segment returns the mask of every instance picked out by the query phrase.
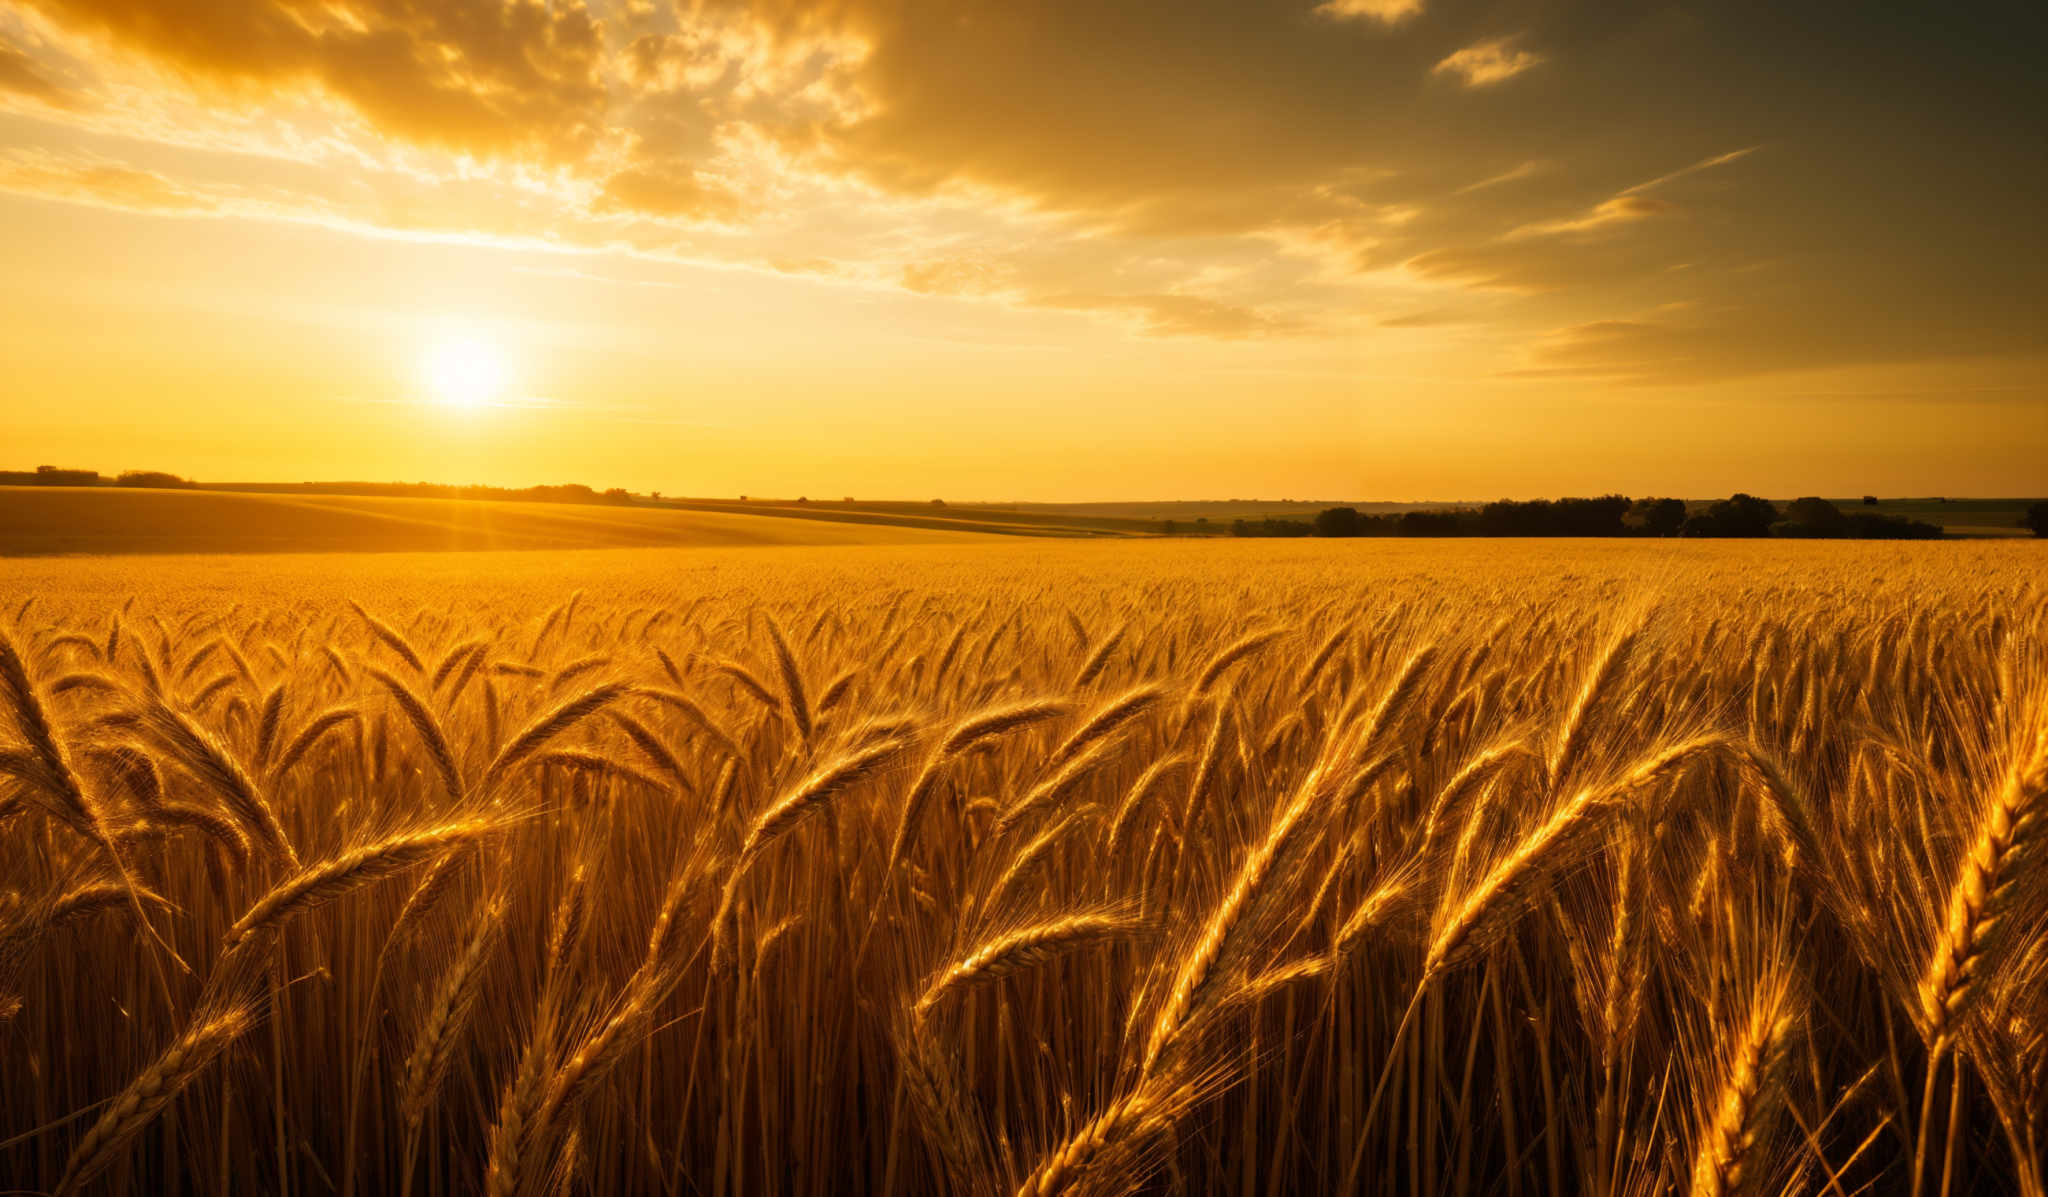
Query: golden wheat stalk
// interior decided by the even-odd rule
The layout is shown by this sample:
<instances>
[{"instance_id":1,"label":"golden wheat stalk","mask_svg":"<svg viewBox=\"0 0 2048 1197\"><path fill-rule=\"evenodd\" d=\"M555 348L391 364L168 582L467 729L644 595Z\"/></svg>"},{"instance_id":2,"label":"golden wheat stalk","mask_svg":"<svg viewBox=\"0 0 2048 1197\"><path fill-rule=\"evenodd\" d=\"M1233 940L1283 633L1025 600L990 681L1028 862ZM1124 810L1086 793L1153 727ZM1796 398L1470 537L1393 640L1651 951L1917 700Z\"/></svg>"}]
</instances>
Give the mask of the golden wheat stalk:
<instances>
[{"instance_id":1,"label":"golden wheat stalk","mask_svg":"<svg viewBox=\"0 0 2048 1197\"><path fill-rule=\"evenodd\" d=\"M349 605L377 639L385 645L396 655L417 675L424 671L424 665L417 652L404 636L391 626L370 613L354 600L350 600Z\"/></svg>"},{"instance_id":2,"label":"golden wheat stalk","mask_svg":"<svg viewBox=\"0 0 2048 1197\"><path fill-rule=\"evenodd\" d=\"M427 1110L448 1071L456 1045L476 1005L484 959L503 922L504 902L502 896L494 898L473 918L469 938L444 975L415 1032L413 1046L402 1072L400 1109L409 1137L416 1135Z\"/></svg>"},{"instance_id":3,"label":"golden wheat stalk","mask_svg":"<svg viewBox=\"0 0 2048 1197\"><path fill-rule=\"evenodd\" d=\"M288 687L281 683L272 687L265 696L260 709L257 734L251 756L251 763L259 771L264 768L276 743Z\"/></svg>"},{"instance_id":4,"label":"golden wheat stalk","mask_svg":"<svg viewBox=\"0 0 2048 1197\"><path fill-rule=\"evenodd\" d=\"M503 781L509 772L557 736L615 702L636 693L636 688L624 682L603 683L561 703L537 717L509 740L485 769L477 788L478 793L488 795Z\"/></svg>"},{"instance_id":5,"label":"golden wheat stalk","mask_svg":"<svg viewBox=\"0 0 2048 1197\"><path fill-rule=\"evenodd\" d=\"M695 794L696 787L687 768L651 728L628 712L613 709L606 712L608 718L621 728L642 752L668 775L678 790L686 794Z\"/></svg>"},{"instance_id":6,"label":"golden wheat stalk","mask_svg":"<svg viewBox=\"0 0 2048 1197\"><path fill-rule=\"evenodd\" d=\"M57 816L91 839L103 839L97 816L51 724L25 662L11 638L0 629L0 696L4 696L28 752L11 754L6 771L29 783Z\"/></svg>"},{"instance_id":7,"label":"golden wheat stalk","mask_svg":"<svg viewBox=\"0 0 2048 1197\"><path fill-rule=\"evenodd\" d=\"M1111 738L1097 741L1081 753L1070 758L1051 776L1045 779L1000 813L993 828L995 835L1005 834L1021 824L1032 813L1057 803L1091 774L1109 763L1116 744Z\"/></svg>"},{"instance_id":8,"label":"golden wheat stalk","mask_svg":"<svg viewBox=\"0 0 2048 1197\"><path fill-rule=\"evenodd\" d=\"M361 887L439 857L502 826L495 820L469 819L415 831L403 832L338 854L298 871L261 896L229 929L223 945L231 949L247 939L307 909L322 905Z\"/></svg>"},{"instance_id":9,"label":"golden wheat stalk","mask_svg":"<svg viewBox=\"0 0 2048 1197\"><path fill-rule=\"evenodd\" d=\"M425 701L402 679L376 666L366 666L366 671L386 689L426 748L445 797L450 802L459 801L464 792L457 763L438 719Z\"/></svg>"},{"instance_id":10,"label":"golden wheat stalk","mask_svg":"<svg viewBox=\"0 0 2048 1197\"><path fill-rule=\"evenodd\" d=\"M763 622L768 632L783 690L787 710L800 735L807 741L812 736L812 718L801 671L779 624L772 616L764 613Z\"/></svg>"},{"instance_id":11,"label":"golden wheat stalk","mask_svg":"<svg viewBox=\"0 0 2048 1197\"><path fill-rule=\"evenodd\" d=\"M300 866L298 856L275 813L255 782L219 737L159 698L140 710L141 726L167 748L185 769L211 789L275 860L294 870Z\"/></svg>"},{"instance_id":12,"label":"golden wheat stalk","mask_svg":"<svg viewBox=\"0 0 2048 1197\"><path fill-rule=\"evenodd\" d=\"M896 1035L898 1076L946 1174L951 1191L966 1194L984 1192L992 1169L988 1140L978 1113L957 1075L956 1066L932 1029L905 1011L897 1017Z\"/></svg>"},{"instance_id":13,"label":"golden wheat stalk","mask_svg":"<svg viewBox=\"0 0 2048 1197\"><path fill-rule=\"evenodd\" d=\"M1148 797L1171 775L1190 764L1185 755L1173 755L1154 760L1128 789L1111 818L1104 842L1105 859L1113 859Z\"/></svg>"},{"instance_id":14,"label":"golden wheat stalk","mask_svg":"<svg viewBox=\"0 0 2048 1197\"><path fill-rule=\"evenodd\" d=\"M738 758L743 755L736 741L710 717L696 701L679 691L653 687L640 689L639 693L645 697L681 713L709 736L728 757Z\"/></svg>"},{"instance_id":15,"label":"golden wheat stalk","mask_svg":"<svg viewBox=\"0 0 2048 1197\"><path fill-rule=\"evenodd\" d=\"M1612 690L1616 680L1626 667L1643 633L1643 626L1639 623L1624 629L1607 641L1559 723L1547 767L1548 781L1553 787L1569 776L1581 757L1589 740L1588 730L1592 716L1602 698Z\"/></svg>"},{"instance_id":16,"label":"golden wheat stalk","mask_svg":"<svg viewBox=\"0 0 2048 1197\"><path fill-rule=\"evenodd\" d=\"M1232 667L1286 634L1288 629L1276 627L1255 631L1244 636L1215 653L1199 672L1192 688L1192 694L1199 695L1205 693Z\"/></svg>"},{"instance_id":17,"label":"golden wheat stalk","mask_svg":"<svg viewBox=\"0 0 2048 1197\"><path fill-rule=\"evenodd\" d=\"M1947 1045L1968 1018L1986 977L1994 974L2013 941L2009 927L2024 886L2038 883L2048 836L2048 721L2043 721L2025 749L2017 753L1983 811L1977 832L1950 892L1943 923L1918 987L1919 1022L1930 1045Z\"/></svg>"},{"instance_id":18,"label":"golden wheat stalk","mask_svg":"<svg viewBox=\"0 0 2048 1197\"><path fill-rule=\"evenodd\" d=\"M238 1005L196 1021L111 1102L74 1148L55 1191L59 1197L69 1197L119 1158L124 1148L143 1132L178 1094L255 1022L252 1010Z\"/></svg>"},{"instance_id":19,"label":"golden wheat stalk","mask_svg":"<svg viewBox=\"0 0 2048 1197\"><path fill-rule=\"evenodd\" d=\"M1326 775L1325 763L1319 763L1273 816L1262 839L1244 857L1230 887L1202 925L1201 932L1182 954L1146 1038L1140 1069L1150 1074L1188 1021L1214 1000L1231 970L1228 965L1243 953L1231 950L1246 934L1244 917L1277 866L1285 860L1292 845L1312 824L1309 816L1320 796Z\"/></svg>"},{"instance_id":20,"label":"golden wheat stalk","mask_svg":"<svg viewBox=\"0 0 2048 1197\"><path fill-rule=\"evenodd\" d=\"M1075 729L1050 754L1047 767L1055 769L1082 752L1091 744L1111 734L1160 704L1166 696L1165 688L1156 684L1144 684L1127 691L1097 708L1080 726Z\"/></svg>"},{"instance_id":21,"label":"golden wheat stalk","mask_svg":"<svg viewBox=\"0 0 2048 1197\"><path fill-rule=\"evenodd\" d=\"M1033 969L1064 954L1099 944L1124 939L1139 930L1140 920L1125 910L1075 911L1050 920L994 935L940 970L924 986L912 1009L919 1020L927 1018L933 1008L951 996L993 983L1018 972Z\"/></svg>"},{"instance_id":22,"label":"golden wheat stalk","mask_svg":"<svg viewBox=\"0 0 2048 1197\"><path fill-rule=\"evenodd\" d=\"M275 762L269 767L268 776L273 784L287 773L330 731L346 723L352 723L361 717L353 707L339 706L322 711L307 722L277 754Z\"/></svg>"},{"instance_id":23,"label":"golden wheat stalk","mask_svg":"<svg viewBox=\"0 0 2048 1197\"><path fill-rule=\"evenodd\" d=\"M1789 977L1781 971L1759 978L1734 1033L1716 1045L1721 1062L1718 1087L1704 1109L1706 1117L1697 1135L1690 1185L1692 1197L1734 1197L1758 1190L1754 1165L1784 1099L1793 1047L1800 1030L1802 1016Z\"/></svg>"},{"instance_id":24,"label":"golden wheat stalk","mask_svg":"<svg viewBox=\"0 0 2048 1197\"><path fill-rule=\"evenodd\" d=\"M753 864L772 842L824 808L834 798L894 764L913 742L906 738L890 738L845 752L813 771L761 812L749 826L723 889L713 924L713 959L723 960L725 927L739 884Z\"/></svg>"},{"instance_id":25,"label":"golden wheat stalk","mask_svg":"<svg viewBox=\"0 0 2048 1197\"><path fill-rule=\"evenodd\" d=\"M985 709L959 721L927 759L908 791L902 804L893 837L880 874L884 879L891 877L916 831L947 767L970 752L1002 737L1071 713L1071 705L1061 702L1038 700Z\"/></svg>"}]
</instances>

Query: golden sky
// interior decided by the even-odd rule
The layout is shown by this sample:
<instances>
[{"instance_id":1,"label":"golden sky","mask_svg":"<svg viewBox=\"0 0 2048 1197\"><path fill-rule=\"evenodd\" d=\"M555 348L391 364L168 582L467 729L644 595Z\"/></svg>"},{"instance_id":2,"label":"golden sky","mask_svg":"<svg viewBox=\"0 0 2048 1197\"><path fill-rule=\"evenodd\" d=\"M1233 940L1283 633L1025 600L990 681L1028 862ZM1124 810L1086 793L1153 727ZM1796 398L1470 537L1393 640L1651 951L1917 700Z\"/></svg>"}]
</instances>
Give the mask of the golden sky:
<instances>
[{"instance_id":1,"label":"golden sky","mask_svg":"<svg viewBox=\"0 0 2048 1197\"><path fill-rule=\"evenodd\" d=\"M2047 139L2034 7L1549 0L762 0L0 0L0 467L157 468L214 480L393 479L510 484L573 480L672 493L988 498L1486 498L1567 493L2033 495L2048 492Z\"/></svg>"}]
</instances>

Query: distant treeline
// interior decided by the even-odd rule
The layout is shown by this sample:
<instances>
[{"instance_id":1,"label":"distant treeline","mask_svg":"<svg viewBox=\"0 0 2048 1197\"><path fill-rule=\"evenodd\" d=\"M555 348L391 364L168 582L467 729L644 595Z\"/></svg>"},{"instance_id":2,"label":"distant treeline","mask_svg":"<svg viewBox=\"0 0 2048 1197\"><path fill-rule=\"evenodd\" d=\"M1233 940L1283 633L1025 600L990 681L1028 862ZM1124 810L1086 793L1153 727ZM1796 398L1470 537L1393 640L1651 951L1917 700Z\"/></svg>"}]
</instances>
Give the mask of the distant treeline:
<instances>
[{"instance_id":1,"label":"distant treeline","mask_svg":"<svg viewBox=\"0 0 2048 1197\"><path fill-rule=\"evenodd\" d=\"M424 483L317 482L225 488L267 493L297 493L351 496L467 499L568 503L629 504L635 500L624 488L611 488L601 492L582 484L542 485L523 488L505 488L477 485L460 486ZM201 485L171 473L156 471L127 471L111 478L90 470L41 466L33 471L0 471L0 486L121 487L164 489L196 489Z\"/></svg>"},{"instance_id":2,"label":"distant treeline","mask_svg":"<svg viewBox=\"0 0 2048 1197\"><path fill-rule=\"evenodd\" d=\"M1767 500L1741 493L1694 510L1683 500L1672 498L1633 499L1620 495L1552 500L1498 501L1473 509L1413 511L1379 515L1364 514L1349 506L1322 510L1312 521L1274 519L1234 522L1233 534L1246 537L1452 537L1647 537L1913 539L1940 539L1943 530L1935 524L1867 511L1846 512L1825 498L1797 498L1783 509Z\"/></svg>"},{"instance_id":3,"label":"distant treeline","mask_svg":"<svg viewBox=\"0 0 2048 1197\"><path fill-rule=\"evenodd\" d=\"M113 486L143 488L192 488L194 484L174 474L157 471L126 471L115 477L101 476L98 471L41 466L33 471L0 471L0 486L45 486L80 487Z\"/></svg>"}]
</instances>

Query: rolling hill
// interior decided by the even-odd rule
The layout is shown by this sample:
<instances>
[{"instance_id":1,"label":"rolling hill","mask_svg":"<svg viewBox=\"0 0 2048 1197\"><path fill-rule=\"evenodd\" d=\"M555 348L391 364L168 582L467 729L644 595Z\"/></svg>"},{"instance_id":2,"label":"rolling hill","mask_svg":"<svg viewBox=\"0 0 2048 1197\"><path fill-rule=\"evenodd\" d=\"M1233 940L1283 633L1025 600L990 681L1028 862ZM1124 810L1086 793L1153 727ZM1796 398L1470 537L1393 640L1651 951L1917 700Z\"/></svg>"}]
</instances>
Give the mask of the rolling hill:
<instances>
[{"instance_id":1,"label":"rolling hill","mask_svg":"<svg viewBox=\"0 0 2048 1197\"><path fill-rule=\"evenodd\" d=\"M920 528L888 523L845 523L712 511L520 502L235 493L212 491L0 486L0 556L197 553L556 549L697 546L886 544L979 541L987 538L970 528Z\"/></svg>"}]
</instances>

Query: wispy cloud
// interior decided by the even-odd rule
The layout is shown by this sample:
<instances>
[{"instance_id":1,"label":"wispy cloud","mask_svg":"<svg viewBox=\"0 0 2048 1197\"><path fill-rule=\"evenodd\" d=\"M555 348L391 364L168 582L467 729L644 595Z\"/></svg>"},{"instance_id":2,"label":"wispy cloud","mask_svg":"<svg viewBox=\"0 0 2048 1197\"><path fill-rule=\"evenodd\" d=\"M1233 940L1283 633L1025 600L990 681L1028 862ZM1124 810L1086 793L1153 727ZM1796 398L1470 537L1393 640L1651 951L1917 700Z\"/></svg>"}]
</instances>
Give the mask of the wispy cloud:
<instances>
[{"instance_id":1,"label":"wispy cloud","mask_svg":"<svg viewBox=\"0 0 2048 1197\"><path fill-rule=\"evenodd\" d=\"M1299 335L1309 330L1302 322L1246 307L1199 296L1180 294L1096 294L1074 293L1034 297L1031 305L1059 310L1115 312L1137 317L1146 333L1158 336L1204 336L1224 339L1259 338Z\"/></svg>"},{"instance_id":2,"label":"wispy cloud","mask_svg":"<svg viewBox=\"0 0 2048 1197\"><path fill-rule=\"evenodd\" d=\"M1318 15L1333 19L1370 21L1389 26L1401 23L1419 14L1423 8L1422 0L1325 0L1314 10Z\"/></svg>"},{"instance_id":3,"label":"wispy cloud","mask_svg":"<svg viewBox=\"0 0 2048 1197\"><path fill-rule=\"evenodd\" d=\"M1452 194L1459 196L1467 195L1531 178L1543 173L1548 167L1546 163L1531 160L1520 164L1508 170L1479 180L1456 189Z\"/></svg>"},{"instance_id":4,"label":"wispy cloud","mask_svg":"<svg viewBox=\"0 0 2048 1197\"><path fill-rule=\"evenodd\" d=\"M1460 50L1439 61L1433 69L1433 73L1456 75L1469 89L1494 85L1523 73L1545 61L1544 56L1515 47L1515 37L1503 37L1475 44Z\"/></svg>"},{"instance_id":5,"label":"wispy cloud","mask_svg":"<svg viewBox=\"0 0 2048 1197\"><path fill-rule=\"evenodd\" d=\"M1752 146L1713 156L1631 187L1619 193L1624 196L1640 193L1692 174L1736 162L1756 152L1761 146Z\"/></svg>"},{"instance_id":6,"label":"wispy cloud","mask_svg":"<svg viewBox=\"0 0 2048 1197\"><path fill-rule=\"evenodd\" d=\"M0 191L132 211L171 214L209 213L218 207L218 200L156 173L113 162L32 154L0 157Z\"/></svg>"},{"instance_id":7,"label":"wispy cloud","mask_svg":"<svg viewBox=\"0 0 2048 1197\"><path fill-rule=\"evenodd\" d=\"M14 93L58 109L69 109L76 106L79 97L48 77L31 56L0 37L0 93Z\"/></svg>"},{"instance_id":8,"label":"wispy cloud","mask_svg":"<svg viewBox=\"0 0 2048 1197\"><path fill-rule=\"evenodd\" d=\"M1625 192L1597 205L1582 215L1570 218L1529 223L1518 227L1508 234L1508 239L1580 233L1588 232L1616 225L1633 223L1670 212L1673 205L1651 198Z\"/></svg>"}]
</instances>

